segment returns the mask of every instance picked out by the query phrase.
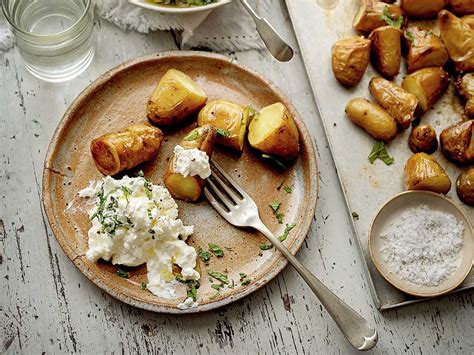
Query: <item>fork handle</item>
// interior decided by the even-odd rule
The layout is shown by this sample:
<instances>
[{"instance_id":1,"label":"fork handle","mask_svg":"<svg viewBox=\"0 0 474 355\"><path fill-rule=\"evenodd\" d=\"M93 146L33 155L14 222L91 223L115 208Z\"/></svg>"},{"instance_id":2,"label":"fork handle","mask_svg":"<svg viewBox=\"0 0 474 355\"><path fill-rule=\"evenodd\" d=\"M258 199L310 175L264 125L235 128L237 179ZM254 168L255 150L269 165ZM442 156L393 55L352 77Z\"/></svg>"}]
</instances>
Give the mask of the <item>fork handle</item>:
<instances>
[{"instance_id":1,"label":"fork handle","mask_svg":"<svg viewBox=\"0 0 474 355\"><path fill-rule=\"evenodd\" d=\"M372 326L360 315L331 291L302 264L271 232L263 223L259 221L253 227L260 231L286 258L297 271L310 287L336 323L344 335L354 348L361 350L368 350L372 348L377 344L378 336L376 329Z\"/></svg>"}]
</instances>

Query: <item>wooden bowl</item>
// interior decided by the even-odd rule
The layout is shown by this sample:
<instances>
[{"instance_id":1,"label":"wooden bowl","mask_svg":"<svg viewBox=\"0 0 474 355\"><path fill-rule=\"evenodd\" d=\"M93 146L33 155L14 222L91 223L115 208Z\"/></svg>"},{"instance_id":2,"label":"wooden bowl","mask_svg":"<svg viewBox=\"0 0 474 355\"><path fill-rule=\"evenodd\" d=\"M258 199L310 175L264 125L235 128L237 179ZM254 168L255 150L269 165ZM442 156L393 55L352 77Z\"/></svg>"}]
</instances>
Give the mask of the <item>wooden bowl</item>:
<instances>
[{"instance_id":1,"label":"wooden bowl","mask_svg":"<svg viewBox=\"0 0 474 355\"><path fill-rule=\"evenodd\" d=\"M472 228L467 217L451 200L437 193L426 191L407 191L397 195L384 204L376 216L369 230L369 251L373 262L376 268L387 281L395 287L408 294L420 297L434 297L447 293L460 285L468 275L472 267L474 246ZM442 282L437 286L420 286L403 279L396 274L391 272L380 251L382 243L380 236L385 229L404 212L408 209L417 207L421 205L425 205L434 210L452 214L458 221L462 221L465 229L463 234L464 244L461 250L462 258L459 266L455 272L447 279Z\"/></svg>"},{"instance_id":2,"label":"wooden bowl","mask_svg":"<svg viewBox=\"0 0 474 355\"><path fill-rule=\"evenodd\" d=\"M146 282L146 266L131 269L129 280L115 275L116 267L106 262L91 263L85 256L88 246L87 233L91 224L77 192L102 176L93 163L89 147L91 140L107 132L117 131L129 125L147 121L145 108L149 95L165 72L172 67L188 74L201 85L211 100L227 99L259 109L278 101L286 105L292 113L300 134L300 154L296 162L283 173L259 157L246 146L241 157L216 146L213 157L256 201L263 221L277 236L283 233L286 223L297 223L285 242L292 253L296 253L306 236L315 213L318 177L315 152L312 140L296 110L278 89L259 75L224 56L200 52L169 52L135 59L119 66L104 74L83 91L67 110L53 137L45 160L43 178L43 198L45 211L54 234L66 254L81 271L95 284L116 298L131 305L158 312L177 313L197 312L216 308L242 298L266 284L286 266L287 262L275 249L263 251L258 247L267 240L255 231L238 229L230 225L204 200L196 204L177 201L181 218L186 225L195 225L195 231L189 242L192 246L207 248L208 243L217 243L224 249L224 258L212 258L208 267L198 260L203 275L198 294L199 307L181 311L175 307L185 299L185 287L180 288L178 300L161 299L141 287L141 282ZM162 184L162 176L174 146L197 124L191 119L186 125L165 132L165 140L156 159L139 167L153 183ZM206 269L225 273L236 282L234 289L225 289L218 297L210 299L215 293L206 276ZM269 204L276 200L281 202L281 212L285 214L284 224L278 223ZM247 285L240 285L239 273L246 273L253 281ZM282 184L293 186L291 194L276 188Z\"/></svg>"}]
</instances>

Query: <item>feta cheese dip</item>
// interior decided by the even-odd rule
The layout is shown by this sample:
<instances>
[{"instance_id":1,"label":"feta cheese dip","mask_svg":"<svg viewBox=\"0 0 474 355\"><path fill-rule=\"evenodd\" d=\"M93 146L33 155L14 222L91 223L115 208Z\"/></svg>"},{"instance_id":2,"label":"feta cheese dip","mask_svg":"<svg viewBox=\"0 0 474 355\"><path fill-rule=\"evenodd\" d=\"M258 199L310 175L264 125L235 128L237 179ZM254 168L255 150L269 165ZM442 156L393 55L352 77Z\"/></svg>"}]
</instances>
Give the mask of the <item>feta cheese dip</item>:
<instances>
[{"instance_id":1,"label":"feta cheese dip","mask_svg":"<svg viewBox=\"0 0 474 355\"><path fill-rule=\"evenodd\" d=\"M187 149L179 145L174 148L175 159L174 157L175 172L179 173L185 177L190 176L198 176L203 179L208 178L211 174L211 170L209 162L209 157L205 152L198 149L197 148Z\"/></svg>"},{"instance_id":2,"label":"feta cheese dip","mask_svg":"<svg viewBox=\"0 0 474 355\"><path fill-rule=\"evenodd\" d=\"M148 283L146 287L156 296L171 299L176 297L175 287L176 281L173 272L173 264L180 266L183 281L194 280L199 280L200 274L195 270L197 253L194 248L186 244L185 239L193 233L193 226L185 226L178 216L178 206L166 188L152 184L142 175L134 178L126 176L118 180L108 176L99 181L92 181L88 187L79 192L79 197L90 198L93 207L88 211L92 225L88 233L88 242L89 248L86 254L88 259L95 262L100 259L121 265L133 267L146 263ZM188 300L186 306L195 306Z\"/></svg>"}]
</instances>

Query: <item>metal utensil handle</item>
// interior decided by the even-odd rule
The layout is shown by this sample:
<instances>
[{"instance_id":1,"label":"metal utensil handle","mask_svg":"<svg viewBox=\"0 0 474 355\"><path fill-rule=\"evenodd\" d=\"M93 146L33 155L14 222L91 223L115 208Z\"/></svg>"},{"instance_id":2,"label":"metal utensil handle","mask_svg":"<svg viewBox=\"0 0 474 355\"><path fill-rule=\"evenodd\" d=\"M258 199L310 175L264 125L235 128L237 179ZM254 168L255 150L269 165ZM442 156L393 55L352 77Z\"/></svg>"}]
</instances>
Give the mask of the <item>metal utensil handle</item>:
<instances>
[{"instance_id":1,"label":"metal utensil handle","mask_svg":"<svg viewBox=\"0 0 474 355\"><path fill-rule=\"evenodd\" d=\"M367 321L331 291L306 268L268 229L263 223L258 222L253 226L267 237L270 242L282 253L310 287L332 317L344 335L355 349L362 350L368 350L374 347L378 339L378 335L376 329L369 325Z\"/></svg>"}]
</instances>

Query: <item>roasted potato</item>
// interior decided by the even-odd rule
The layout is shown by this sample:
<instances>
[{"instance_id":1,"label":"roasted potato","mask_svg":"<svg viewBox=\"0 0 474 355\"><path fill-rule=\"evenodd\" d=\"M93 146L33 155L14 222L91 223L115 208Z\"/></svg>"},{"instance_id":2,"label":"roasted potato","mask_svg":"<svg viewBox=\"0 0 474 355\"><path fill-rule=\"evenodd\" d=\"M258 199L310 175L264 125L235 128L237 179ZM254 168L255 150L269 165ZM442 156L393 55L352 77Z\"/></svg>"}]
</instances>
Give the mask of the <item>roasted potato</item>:
<instances>
[{"instance_id":1,"label":"roasted potato","mask_svg":"<svg viewBox=\"0 0 474 355\"><path fill-rule=\"evenodd\" d=\"M408 142L409 147L413 153L417 153L422 152L429 154L433 153L437 150L438 146L437 136L435 130L429 125L425 124L423 125L419 125L413 128L410 134Z\"/></svg>"},{"instance_id":2,"label":"roasted potato","mask_svg":"<svg viewBox=\"0 0 474 355\"><path fill-rule=\"evenodd\" d=\"M465 24L469 25L471 29L474 29L474 15L465 15L467 16L463 16L461 19Z\"/></svg>"},{"instance_id":3,"label":"roasted potato","mask_svg":"<svg viewBox=\"0 0 474 355\"><path fill-rule=\"evenodd\" d=\"M244 146L245 138L251 109L229 101L221 100L217 100L206 104L199 113L198 118L198 125L201 126L208 124L214 126L217 130L217 143L224 145L238 151L242 151Z\"/></svg>"},{"instance_id":4,"label":"roasted potato","mask_svg":"<svg viewBox=\"0 0 474 355\"><path fill-rule=\"evenodd\" d=\"M406 91L395 83L379 77L375 77L370 81L369 90L379 105L383 107L395 120L399 128L404 129L408 128L415 116L415 112L418 106L418 99L412 94Z\"/></svg>"},{"instance_id":5,"label":"roasted potato","mask_svg":"<svg viewBox=\"0 0 474 355\"><path fill-rule=\"evenodd\" d=\"M451 187L451 182L448 176L442 167L438 163L434 157L425 153L420 152L409 158L406 164L404 172L405 174L405 186L407 190L426 190L444 194L448 193Z\"/></svg>"},{"instance_id":6,"label":"roasted potato","mask_svg":"<svg viewBox=\"0 0 474 355\"><path fill-rule=\"evenodd\" d=\"M474 166L471 166L461 173L458 178L456 183L457 191L458 196L462 202L466 203L467 205L474 206Z\"/></svg>"},{"instance_id":7,"label":"roasted potato","mask_svg":"<svg viewBox=\"0 0 474 355\"><path fill-rule=\"evenodd\" d=\"M163 177L164 183L167 188L174 197L185 201L194 202L198 200L202 194L205 183L205 179L198 175L190 176L192 175L185 176L178 172L179 168L177 166L177 157L174 155L170 160ZM193 130L183 139L179 145L185 149L191 149L195 148L205 152L210 160L217 134L216 128L210 125L204 125Z\"/></svg>"},{"instance_id":8,"label":"roasted potato","mask_svg":"<svg viewBox=\"0 0 474 355\"><path fill-rule=\"evenodd\" d=\"M353 27L358 31L369 33L375 29L387 25L387 23L384 19L384 15L388 15L392 20L397 21L403 16L403 11L399 7L374 0L362 0L359 8L353 20Z\"/></svg>"},{"instance_id":9,"label":"roasted potato","mask_svg":"<svg viewBox=\"0 0 474 355\"><path fill-rule=\"evenodd\" d=\"M140 124L127 127L119 132L106 134L91 141L90 149L96 166L99 171L105 175L114 175L118 173L132 168L146 161L152 160L158 153L163 137L161 130L155 127Z\"/></svg>"},{"instance_id":10,"label":"roasted potato","mask_svg":"<svg viewBox=\"0 0 474 355\"><path fill-rule=\"evenodd\" d=\"M463 15L474 14L474 0L447 0L447 3L449 10L458 15Z\"/></svg>"},{"instance_id":11,"label":"roasted potato","mask_svg":"<svg viewBox=\"0 0 474 355\"><path fill-rule=\"evenodd\" d=\"M439 26L442 39L446 47L450 57L455 63L456 70L461 71L474 71L474 29L471 28L470 25L446 10L442 10L438 15Z\"/></svg>"},{"instance_id":12,"label":"roasted potato","mask_svg":"<svg viewBox=\"0 0 474 355\"><path fill-rule=\"evenodd\" d=\"M166 72L149 98L147 105L147 116L152 123L159 125L168 126L177 124L181 122L188 116L199 111L206 104L207 97L204 91L200 88L198 84L187 75L180 71L175 69L171 69Z\"/></svg>"},{"instance_id":13,"label":"roasted potato","mask_svg":"<svg viewBox=\"0 0 474 355\"><path fill-rule=\"evenodd\" d=\"M338 40L332 47L332 69L335 76L343 85L350 86L356 86L365 72L370 59L370 51L371 41L362 37L357 36L354 36Z\"/></svg>"},{"instance_id":14,"label":"roasted potato","mask_svg":"<svg viewBox=\"0 0 474 355\"><path fill-rule=\"evenodd\" d=\"M379 72L383 74L386 78L391 78L397 75L399 72L401 60L401 42L402 30L389 26L383 26L372 31L369 38L372 41L371 46L371 56L372 62Z\"/></svg>"},{"instance_id":15,"label":"roasted potato","mask_svg":"<svg viewBox=\"0 0 474 355\"><path fill-rule=\"evenodd\" d=\"M297 157L299 150L299 135L298 130L291 114L287 107L279 102L265 107L258 112L251 121L249 125L248 140L252 147L270 156L288 161Z\"/></svg>"},{"instance_id":16,"label":"roasted potato","mask_svg":"<svg viewBox=\"0 0 474 355\"><path fill-rule=\"evenodd\" d=\"M397 133L397 126L395 120L380 106L362 98L356 98L351 100L350 100L346 106L345 111L350 120L355 124L359 126L375 139L387 142L393 139Z\"/></svg>"},{"instance_id":17,"label":"roasted potato","mask_svg":"<svg viewBox=\"0 0 474 355\"><path fill-rule=\"evenodd\" d=\"M474 120L468 120L470 121L461 122L453 125L443 130L440 136L440 141L442 153L451 161L461 164L474 164Z\"/></svg>"},{"instance_id":18,"label":"roasted potato","mask_svg":"<svg viewBox=\"0 0 474 355\"><path fill-rule=\"evenodd\" d=\"M430 31L421 30L417 27L413 27L405 30L404 35L406 46L408 49L406 56L407 68L408 73L411 73L417 70L428 67L442 67L449 61L449 56L445 46L441 39Z\"/></svg>"},{"instance_id":19,"label":"roasted potato","mask_svg":"<svg viewBox=\"0 0 474 355\"><path fill-rule=\"evenodd\" d=\"M456 79L454 83L460 96L461 96L466 100L465 109L464 111L466 116L470 119L474 119L474 73L469 73L465 75Z\"/></svg>"},{"instance_id":20,"label":"roasted potato","mask_svg":"<svg viewBox=\"0 0 474 355\"><path fill-rule=\"evenodd\" d=\"M417 71L406 76L402 83L402 88L416 96L418 100L423 113L430 109L447 89L450 81L450 77L448 73L441 68L437 67L431 67L427 68L424 68Z\"/></svg>"},{"instance_id":21,"label":"roasted potato","mask_svg":"<svg viewBox=\"0 0 474 355\"><path fill-rule=\"evenodd\" d=\"M402 0L400 7L409 17L414 18L423 19L435 17L438 13L440 11L444 8L446 4L446 0Z\"/></svg>"}]
</instances>

